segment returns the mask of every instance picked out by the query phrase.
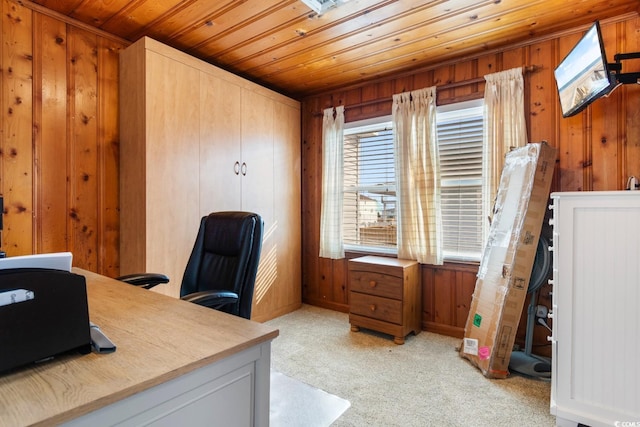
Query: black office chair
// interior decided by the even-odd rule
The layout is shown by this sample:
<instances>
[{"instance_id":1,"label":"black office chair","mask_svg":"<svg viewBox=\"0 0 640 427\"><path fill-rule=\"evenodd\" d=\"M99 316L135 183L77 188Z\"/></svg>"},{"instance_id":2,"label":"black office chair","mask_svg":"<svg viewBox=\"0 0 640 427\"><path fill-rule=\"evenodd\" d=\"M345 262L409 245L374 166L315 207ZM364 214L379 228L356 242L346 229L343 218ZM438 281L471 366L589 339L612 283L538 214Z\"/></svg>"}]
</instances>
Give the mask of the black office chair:
<instances>
[{"instance_id":1,"label":"black office chair","mask_svg":"<svg viewBox=\"0 0 640 427\"><path fill-rule=\"evenodd\" d=\"M202 218L195 243L184 273L180 291L181 299L249 319L251 314L254 289L263 236L263 220L258 214L247 212L214 212ZM123 275L118 280L149 289L159 284L170 282L166 275L151 273Z\"/></svg>"}]
</instances>

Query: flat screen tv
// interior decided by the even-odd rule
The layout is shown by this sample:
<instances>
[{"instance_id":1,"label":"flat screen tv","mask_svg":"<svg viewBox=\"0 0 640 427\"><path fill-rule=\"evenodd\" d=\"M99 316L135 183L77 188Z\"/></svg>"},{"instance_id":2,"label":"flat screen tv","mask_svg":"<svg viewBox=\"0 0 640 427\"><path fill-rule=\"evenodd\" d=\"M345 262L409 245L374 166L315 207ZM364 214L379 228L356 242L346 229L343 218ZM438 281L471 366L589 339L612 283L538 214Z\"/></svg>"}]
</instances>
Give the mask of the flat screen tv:
<instances>
[{"instance_id":1,"label":"flat screen tv","mask_svg":"<svg viewBox=\"0 0 640 427\"><path fill-rule=\"evenodd\" d=\"M617 84L614 76L609 69L602 39L599 23L597 20L557 67L554 72L563 117L570 117L581 111L593 101L609 93Z\"/></svg>"}]
</instances>

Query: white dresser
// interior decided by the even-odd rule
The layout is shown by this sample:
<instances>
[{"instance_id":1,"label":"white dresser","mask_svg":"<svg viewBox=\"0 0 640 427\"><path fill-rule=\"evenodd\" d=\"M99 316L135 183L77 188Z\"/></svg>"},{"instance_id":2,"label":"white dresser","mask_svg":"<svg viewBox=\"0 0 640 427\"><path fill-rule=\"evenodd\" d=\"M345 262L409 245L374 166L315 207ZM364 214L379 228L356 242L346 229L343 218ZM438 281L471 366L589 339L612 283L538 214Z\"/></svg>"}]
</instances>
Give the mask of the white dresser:
<instances>
[{"instance_id":1,"label":"white dresser","mask_svg":"<svg viewBox=\"0 0 640 427\"><path fill-rule=\"evenodd\" d=\"M552 346L553 352L551 402L551 413L557 416L557 425L564 426L588 425L592 427L620 425L640 425L640 191L610 191L604 192L561 192L552 194L553 206L553 306L551 316L553 320Z\"/></svg>"}]
</instances>

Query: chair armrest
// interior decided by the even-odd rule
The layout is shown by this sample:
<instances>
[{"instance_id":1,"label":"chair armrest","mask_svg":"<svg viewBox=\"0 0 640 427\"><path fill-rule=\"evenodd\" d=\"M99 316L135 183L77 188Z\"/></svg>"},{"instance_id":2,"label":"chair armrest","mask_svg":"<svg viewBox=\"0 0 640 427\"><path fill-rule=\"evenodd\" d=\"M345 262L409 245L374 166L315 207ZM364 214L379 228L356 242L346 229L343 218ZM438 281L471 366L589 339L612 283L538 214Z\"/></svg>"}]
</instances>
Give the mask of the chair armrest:
<instances>
[{"instance_id":1,"label":"chair armrest","mask_svg":"<svg viewBox=\"0 0 640 427\"><path fill-rule=\"evenodd\" d=\"M149 289L159 284L169 283L169 279L166 275L157 273L137 273L135 274L124 275L116 278L116 279L133 285L142 287L146 289Z\"/></svg>"},{"instance_id":2,"label":"chair armrest","mask_svg":"<svg viewBox=\"0 0 640 427\"><path fill-rule=\"evenodd\" d=\"M210 290L212 291L202 291L186 295L181 298L183 300L207 307L217 309L227 304L236 303L238 300L238 294L228 291Z\"/></svg>"}]
</instances>

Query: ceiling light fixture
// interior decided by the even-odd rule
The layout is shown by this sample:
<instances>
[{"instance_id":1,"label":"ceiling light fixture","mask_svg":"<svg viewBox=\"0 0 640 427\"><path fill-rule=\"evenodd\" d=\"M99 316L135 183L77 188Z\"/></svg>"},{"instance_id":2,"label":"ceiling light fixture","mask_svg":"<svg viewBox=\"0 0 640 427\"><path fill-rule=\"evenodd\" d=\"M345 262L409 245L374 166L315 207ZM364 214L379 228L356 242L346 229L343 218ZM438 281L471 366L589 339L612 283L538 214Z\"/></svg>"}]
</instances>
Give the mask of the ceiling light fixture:
<instances>
[{"instance_id":1,"label":"ceiling light fixture","mask_svg":"<svg viewBox=\"0 0 640 427\"><path fill-rule=\"evenodd\" d=\"M323 14L326 10L344 3L349 0L300 0L305 4L313 10L319 15Z\"/></svg>"},{"instance_id":2,"label":"ceiling light fixture","mask_svg":"<svg viewBox=\"0 0 640 427\"><path fill-rule=\"evenodd\" d=\"M308 6L318 14L321 14L328 9L336 5L336 0L300 0Z\"/></svg>"}]
</instances>

